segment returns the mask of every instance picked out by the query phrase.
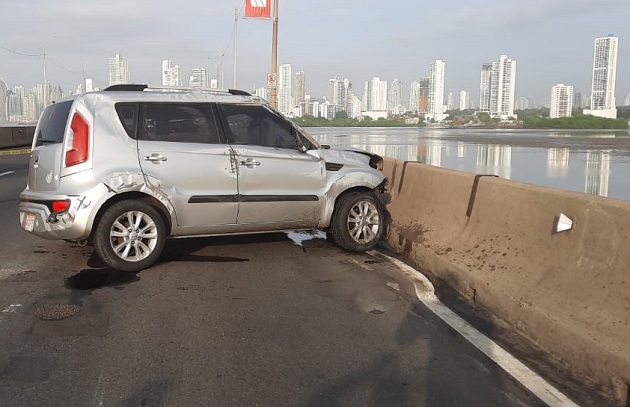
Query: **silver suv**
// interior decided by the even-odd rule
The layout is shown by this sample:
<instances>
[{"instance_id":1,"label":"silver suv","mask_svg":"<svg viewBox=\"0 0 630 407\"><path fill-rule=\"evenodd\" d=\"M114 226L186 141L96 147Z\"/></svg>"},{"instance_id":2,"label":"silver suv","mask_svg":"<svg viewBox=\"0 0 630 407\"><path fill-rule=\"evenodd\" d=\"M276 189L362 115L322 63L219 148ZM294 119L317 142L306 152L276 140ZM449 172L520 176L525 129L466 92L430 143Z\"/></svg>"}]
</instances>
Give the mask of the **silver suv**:
<instances>
[{"instance_id":1,"label":"silver suv","mask_svg":"<svg viewBox=\"0 0 630 407\"><path fill-rule=\"evenodd\" d=\"M75 241L82 244L92 241L97 254L107 266L123 271L139 271L152 265L159 257L167 238L268 232L318 228L325 229L339 246L350 251L364 251L373 248L382 236L384 225L383 206L379 198L387 180L380 171L381 157L361 150L320 145L305 132L268 106L263 100L241 91L208 91L152 89L144 85L116 85L99 92L84 94L61 100L45 109L37 126L32 146L27 188L20 195L19 216L23 229L42 238Z\"/></svg>"}]
</instances>

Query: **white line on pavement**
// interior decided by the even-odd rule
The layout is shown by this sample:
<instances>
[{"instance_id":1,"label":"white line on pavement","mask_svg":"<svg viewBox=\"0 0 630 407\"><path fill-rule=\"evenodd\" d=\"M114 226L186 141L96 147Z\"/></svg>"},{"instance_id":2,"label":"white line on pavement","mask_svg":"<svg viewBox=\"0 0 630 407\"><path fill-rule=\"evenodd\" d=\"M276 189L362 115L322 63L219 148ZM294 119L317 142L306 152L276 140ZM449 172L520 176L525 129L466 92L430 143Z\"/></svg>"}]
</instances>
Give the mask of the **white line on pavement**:
<instances>
[{"instance_id":1,"label":"white line on pavement","mask_svg":"<svg viewBox=\"0 0 630 407\"><path fill-rule=\"evenodd\" d=\"M15 313L18 308L22 306L21 304L11 304L11 305L2 311L2 313Z\"/></svg>"},{"instance_id":2,"label":"white line on pavement","mask_svg":"<svg viewBox=\"0 0 630 407\"><path fill-rule=\"evenodd\" d=\"M0 173L0 177L7 175L13 174L16 171L6 171L8 172Z\"/></svg>"},{"instance_id":3,"label":"white line on pavement","mask_svg":"<svg viewBox=\"0 0 630 407\"><path fill-rule=\"evenodd\" d=\"M525 387L550 407L580 407L541 377L522 363L489 338L477 330L442 303L435 295L434 287L424 275L403 262L391 257L384 255L394 264L400 268L414 283L417 298L435 314L496 363L505 371L516 379Z\"/></svg>"}]
</instances>

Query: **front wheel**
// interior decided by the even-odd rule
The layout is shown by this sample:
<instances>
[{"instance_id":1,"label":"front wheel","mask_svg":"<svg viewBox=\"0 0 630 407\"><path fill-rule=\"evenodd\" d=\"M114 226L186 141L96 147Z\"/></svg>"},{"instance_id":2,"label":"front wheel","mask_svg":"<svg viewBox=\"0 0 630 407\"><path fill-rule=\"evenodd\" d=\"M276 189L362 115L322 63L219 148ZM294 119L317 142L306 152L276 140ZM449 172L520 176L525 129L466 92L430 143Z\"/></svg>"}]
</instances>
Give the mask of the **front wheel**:
<instances>
[{"instance_id":1,"label":"front wheel","mask_svg":"<svg viewBox=\"0 0 630 407\"><path fill-rule=\"evenodd\" d=\"M382 208L376 197L372 193L366 192L352 192L340 197L331 221L330 232L334 241L342 248L350 251L361 252L372 249L378 243L382 236L384 227L384 218Z\"/></svg>"},{"instance_id":2,"label":"front wheel","mask_svg":"<svg viewBox=\"0 0 630 407\"><path fill-rule=\"evenodd\" d=\"M165 227L162 218L156 209L142 201L134 200L128 200L115 203L105 211L96 228L94 239L95 250L100 258L106 265L118 270L128 272L137 272L150 266L159 258L165 243Z\"/></svg>"}]
</instances>

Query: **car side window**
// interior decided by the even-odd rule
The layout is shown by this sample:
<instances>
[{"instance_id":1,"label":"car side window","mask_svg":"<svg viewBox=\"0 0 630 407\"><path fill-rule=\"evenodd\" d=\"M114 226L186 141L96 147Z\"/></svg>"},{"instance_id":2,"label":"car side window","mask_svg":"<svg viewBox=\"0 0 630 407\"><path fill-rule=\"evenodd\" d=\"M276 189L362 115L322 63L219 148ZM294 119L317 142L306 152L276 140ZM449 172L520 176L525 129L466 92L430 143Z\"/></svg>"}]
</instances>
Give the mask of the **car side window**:
<instances>
[{"instance_id":1,"label":"car side window","mask_svg":"<svg viewBox=\"0 0 630 407\"><path fill-rule=\"evenodd\" d=\"M291 123L270 111L263 106L255 105L219 104L220 108L224 115L229 129L228 135L231 143L241 145L254 145L278 148L285 148L298 149L297 140Z\"/></svg>"},{"instance_id":2,"label":"car side window","mask_svg":"<svg viewBox=\"0 0 630 407\"><path fill-rule=\"evenodd\" d=\"M137 137L136 133L137 123L137 119L138 105L134 103L117 103L115 106L118 116L121 122L127 133L131 138L136 139Z\"/></svg>"},{"instance_id":3,"label":"car side window","mask_svg":"<svg viewBox=\"0 0 630 407\"><path fill-rule=\"evenodd\" d=\"M210 104L157 103L141 104L138 134L138 140L189 143L204 143L217 144L221 143L214 114Z\"/></svg>"}]
</instances>

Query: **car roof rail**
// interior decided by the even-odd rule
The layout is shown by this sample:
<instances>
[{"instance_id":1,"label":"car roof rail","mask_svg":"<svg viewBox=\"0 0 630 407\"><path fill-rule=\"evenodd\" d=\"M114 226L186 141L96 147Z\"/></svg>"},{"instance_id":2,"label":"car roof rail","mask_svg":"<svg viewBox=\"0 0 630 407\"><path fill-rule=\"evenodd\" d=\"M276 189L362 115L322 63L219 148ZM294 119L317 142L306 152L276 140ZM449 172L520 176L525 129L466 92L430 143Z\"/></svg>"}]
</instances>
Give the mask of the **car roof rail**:
<instances>
[{"instance_id":1,"label":"car roof rail","mask_svg":"<svg viewBox=\"0 0 630 407\"><path fill-rule=\"evenodd\" d=\"M237 96L252 96L251 94L245 91L236 89L231 89L223 90L225 89L203 88L182 87L164 86L156 86L144 84L118 84L116 85L112 85L104 89L104 91L155 91L178 92L197 92L204 93L225 94L229 94Z\"/></svg>"},{"instance_id":2,"label":"car roof rail","mask_svg":"<svg viewBox=\"0 0 630 407\"><path fill-rule=\"evenodd\" d=\"M104 91L142 91L148 88L148 85L144 84L119 84L115 85L112 85L104 89Z\"/></svg>"},{"instance_id":3,"label":"car roof rail","mask_svg":"<svg viewBox=\"0 0 630 407\"><path fill-rule=\"evenodd\" d=\"M228 92L233 95L248 96L252 96L251 94L245 91L236 89L228 89Z\"/></svg>"}]
</instances>

